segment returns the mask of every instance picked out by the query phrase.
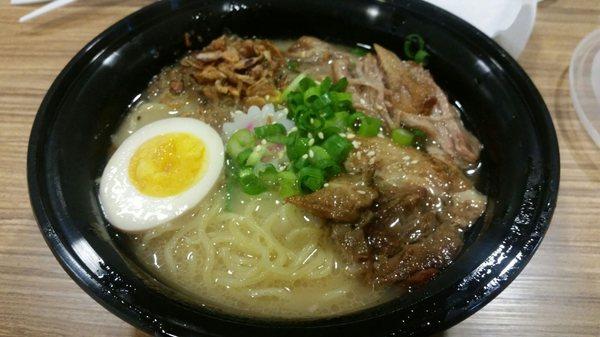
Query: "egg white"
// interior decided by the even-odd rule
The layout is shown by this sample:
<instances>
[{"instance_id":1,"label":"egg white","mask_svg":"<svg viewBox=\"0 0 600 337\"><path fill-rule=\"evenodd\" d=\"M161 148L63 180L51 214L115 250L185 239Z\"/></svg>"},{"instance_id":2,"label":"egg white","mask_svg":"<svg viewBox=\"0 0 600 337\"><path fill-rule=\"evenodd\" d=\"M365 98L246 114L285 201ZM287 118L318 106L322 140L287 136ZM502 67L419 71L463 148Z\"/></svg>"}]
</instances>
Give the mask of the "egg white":
<instances>
[{"instance_id":1,"label":"egg white","mask_svg":"<svg viewBox=\"0 0 600 337\"><path fill-rule=\"evenodd\" d=\"M104 170L100 183L99 199L106 218L114 226L125 231L138 231L147 230L171 220L181 215L200 202L211 190L219 178L224 164L224 148L221 138L217 132L207 124L196 119L188 118L170 118L151 123L141 128L126 139L120 146L110 159ZM163 197L154 197L141 194L129 179L129 166L131 158L142 144L155 137L167 133L189 133L202 140L205 146L205 156L206 168L202 177L193 185L181 193L173 196Z\"/></svg>"}]
</instances>

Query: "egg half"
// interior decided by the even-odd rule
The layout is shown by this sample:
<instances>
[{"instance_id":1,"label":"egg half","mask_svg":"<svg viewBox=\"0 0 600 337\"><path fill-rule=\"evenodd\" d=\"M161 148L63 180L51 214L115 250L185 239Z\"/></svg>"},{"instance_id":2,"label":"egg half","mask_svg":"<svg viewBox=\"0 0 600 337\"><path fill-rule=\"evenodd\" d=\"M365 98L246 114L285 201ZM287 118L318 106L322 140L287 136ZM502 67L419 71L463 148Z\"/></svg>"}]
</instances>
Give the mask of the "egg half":
<instances>
[{"instance_id":1,"label":"egg half","mask_svg":"<svg viewBox=\"0 0 600 337\"><path fill-rule=\"evenodd\" d=\"M146 230L169 221L181 215L197 204L208 194L219 179L224 163L224 149L222 141L218 133L206 123L190 118L170 118L148 124L131 135L122 143L110 159L101 177L99 197L102 208L106 217L113 226L126 231L137 231Z\"/></svg>"}]
</instances>

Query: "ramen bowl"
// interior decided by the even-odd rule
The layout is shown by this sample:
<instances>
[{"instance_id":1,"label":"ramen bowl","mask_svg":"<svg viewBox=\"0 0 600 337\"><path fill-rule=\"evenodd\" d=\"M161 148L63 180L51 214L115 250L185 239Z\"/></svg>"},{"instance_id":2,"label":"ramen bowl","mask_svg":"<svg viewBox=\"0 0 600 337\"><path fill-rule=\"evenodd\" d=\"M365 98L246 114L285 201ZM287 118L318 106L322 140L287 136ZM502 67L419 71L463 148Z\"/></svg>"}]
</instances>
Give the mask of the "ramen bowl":
<instances>
[{"instance_id":1,"label":"ramen bowl","mask_svg":"<svg viewBox=\"0 0 600 337\"><path fill-rule=\"evenodd\" d=\"M554 128L543 99L523 70L505 51L479 31L451 14L421 1L293 1L289 0L227 1L173 1L157 2L125 18L102 33L82 49L58 76L42 102L31 133L28 156L28 179L31 202L41 230L51 250L69 275L93 298L116 315L140 329L156 335L173 336L374 336L424 335L445 329L465 319L497 296L523 269L539 245L548 227L555 204L559 181L559 154ZM428 67L438 83L461 110L464 123L483 144L481 173L477 187L490 198L486 214L466 233L464 249L454 262L426 285L378 306L340 316L300 320L272 319L230 314L188 300L185 294L153 277L119 243L119 233L111 230L99 205L96 181L107 162L111 136L136 97L163 67L173 63L187 51L184 34L194 37L191 48L198 49L225 32L231 32L243 36L282 39L311 35L340 44L379 43L399 52L406 35L417 32L425 39L430 57Z\"/></svg>"}]
</instances>

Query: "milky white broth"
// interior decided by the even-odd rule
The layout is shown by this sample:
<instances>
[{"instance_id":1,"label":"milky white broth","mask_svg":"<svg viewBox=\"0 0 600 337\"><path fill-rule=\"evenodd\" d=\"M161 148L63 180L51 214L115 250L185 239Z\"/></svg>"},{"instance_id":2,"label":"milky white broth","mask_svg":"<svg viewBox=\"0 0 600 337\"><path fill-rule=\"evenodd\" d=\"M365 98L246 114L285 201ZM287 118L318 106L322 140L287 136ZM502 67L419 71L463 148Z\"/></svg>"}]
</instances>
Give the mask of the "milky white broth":
<instances>
[{"instance_id":1,"label":"milky white broth","mask_svg":"<svg viewBox=\"0 0 600 337\"><path fill-rule=\"evenodd\" d=\"M250 316L289 318L307 318L337 315L373 306L397 296L401 290L397 287L372 289L358 273L354 273L355 267L346 263L339 250L329 237L329 230L320 220L291 205L287 205L274 194L264 193L258 197L245 195L239 190L234 193L233 212L224 212L225 194L222 180L211 198L205 199L195 210L168 224L150 231L129 235L128 249L144 267L160 280L180 290L191 300L225 312ZM232 101L224 101L216 105L209 104L191 88L176 96L169 93L168 82L181 66L177 63L166 68L156 77L133 105L113 137L113 145L117 146L132 133L143 126L157 120L178 116L199 118L221 131L222 123L228 120L230 111L241 108ZM261 251L255 247L257 243L271 250ZM278 45L290 45L286 40ZM264 230L264 234L257 234L257 230ZM274 265L264 264L265 259Z\"/></svg>"}]
</instances>

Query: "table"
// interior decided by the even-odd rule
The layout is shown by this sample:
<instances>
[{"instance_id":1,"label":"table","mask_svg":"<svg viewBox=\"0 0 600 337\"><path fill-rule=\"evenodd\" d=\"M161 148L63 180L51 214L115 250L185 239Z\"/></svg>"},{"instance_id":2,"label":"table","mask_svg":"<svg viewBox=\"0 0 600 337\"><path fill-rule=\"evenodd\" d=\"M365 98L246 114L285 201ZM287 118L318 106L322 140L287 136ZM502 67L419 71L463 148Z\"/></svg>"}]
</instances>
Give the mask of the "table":
<instances>
[{"instance_id":1,"label":"table","mask_svg":"<svg viewBox=\"0 0 600 337\"><path fill-rule=\"evenodd\" d=\"M46 91L57 74L83 45L111 24L151 1L147 0L84 0L25 25L16 24L16 20L34 7L10 7L7 0L0 3L0 336L146 336L104 309L84 293L65 273L49 251L38 229L29 205L25 172L27 143L31 125L38 107ZM531 39L520 61L542 93L552 114L560 143L562 179L557 208L550 228L539 250L521 275L491 303L474 315L446 332L436 336L600 336L600 181L600 148L596 147L580 125L570 101L568 82L568 66L571 54L576 45L586 34L600 26L600 5L597 0L546 0L539 4L539 16Z\"/></svg>"}]
</instances>

